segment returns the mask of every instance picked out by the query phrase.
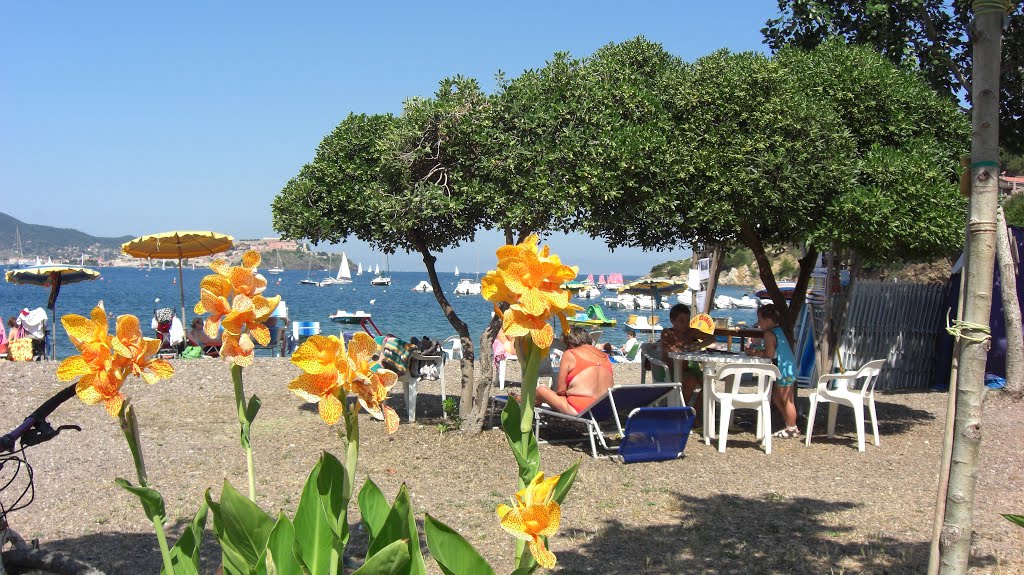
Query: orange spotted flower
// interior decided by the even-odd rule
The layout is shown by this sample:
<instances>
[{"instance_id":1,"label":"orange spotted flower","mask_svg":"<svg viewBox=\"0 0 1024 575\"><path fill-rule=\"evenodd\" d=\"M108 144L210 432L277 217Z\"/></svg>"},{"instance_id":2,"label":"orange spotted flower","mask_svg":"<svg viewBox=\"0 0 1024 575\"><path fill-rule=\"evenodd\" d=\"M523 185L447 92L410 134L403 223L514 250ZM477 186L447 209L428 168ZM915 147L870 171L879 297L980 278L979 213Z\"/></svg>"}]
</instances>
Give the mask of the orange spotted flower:
<instances>
[{"instance_id":1,"label":"orange spotted flower","mask_svg":"<svg viewBox=\"0 0 1024 575\"><path fill-rule=\"evenodd\" d=\"M61 318L62 323L80 354L63 360L57 370L57 377L61 382L80 378L76 385L76 393L83 402L90 405L102 402L108 413L113 417L117 417L125 400L121 389L128 375L141 376L148 384L173 375L173 367L164 360L153 360L153 356L159 348L159 340L142 337L137 317L128 315L120 316L117 321L116 337L111 337L107 331L107 317L101 301L92 311L90 319L72 313Z\"/></svg>"},{"instance_id":2,"label":"orange spotted flower","mask_svg":"<svg viewBox=\"0 0 1024 575\"><path fill-rule=\"evenodd\" d=\"M517 492L512 499L512 506L501 504L496 510L503 528L518 539L528 542L529 549L539 565L548 569L554 568L556 557L545 545L543 537L548 537L557 532L560 522L560 505L553 500L554 490L560 476L556 476L545 479L543 473L538 473L527 487Z\"/></svg>"},{"instance_id":3,"label":"orange spotted flower","mask_svg":"<svg viewBox=\"0 0 1024 575\"><path fill-rule=\"evenodd\" d=\"M554 337L553 330L548 322L554 316L559 318L563 332L569 330L565 315L583 309L569 302L571 295L569 291L561 288L562 284L575 278L579 268L563 265L557 255L550 254L548 245L538 249L538 237L533 234L517 245L507 245L497 250L498 262L497 269L490 271L482 281L482 294L485 299L494 303L505 302L511 305L503 316L503 328L507 337L519 337L529 334L536 345L543 349L550 347Z\"/></svg>"},{"instance_id":4,"label":"orange spotted flower","mask_svg":"<svg viewBox=\"0 0 1024 575\"><path fill-rule=\"evenodd\" d=\"M340 418L346 391L355 394L364 408L374 415L383 416L389 433L397 430L398 418L394 410L384 404L389 391L397 380L397 373L372 365L371 360L377 344L367 333L356 333L346 349L344 342L335 336L313 336L303 342L292 356L292 362L302 369L303 373L289 384L289 389L301 398L318 404L320 416L327 424L335 424Z\"/></svg>"},{"instance_id":5,"label":"orange spotted flower","mask_svg":"<svg viewBox=\"0 0 1024 575\"><path fill-rule=\"evenodd\" d=\"M242 266L230 266L223 260L215 260L209 267L216 273L203 278L200 285L200 301L193 308L196 314L210 313L204 324L204 331L211 337L215 337L222 326L224 331L220 356L239 366L250 365L253 357L254 341L266 346L271 338L269 330L264 324L280 302L280 295L269 298L262 295L267 285L266 279L255 270L262 260L258 252L250 250L243 255Z\"/></svg>"}]
</instances>

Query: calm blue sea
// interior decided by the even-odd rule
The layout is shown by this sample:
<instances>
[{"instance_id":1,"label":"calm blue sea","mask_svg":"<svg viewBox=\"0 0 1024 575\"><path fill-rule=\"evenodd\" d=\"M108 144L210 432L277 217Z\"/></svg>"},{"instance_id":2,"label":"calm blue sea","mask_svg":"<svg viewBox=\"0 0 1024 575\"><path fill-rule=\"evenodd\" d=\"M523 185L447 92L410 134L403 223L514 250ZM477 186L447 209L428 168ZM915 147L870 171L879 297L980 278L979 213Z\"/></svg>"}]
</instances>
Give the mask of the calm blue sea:
<instances>
[{"instance_id":1,"label":"calm blue sea","mask_svg":"<svg viewBox=\"0 0 1024 575\"><path fill-rule=\"evenodd\" d=\"M433 294L410 291L419 281L428 279L426 272L392 272L393 284L387 288L369 285L372 275L356 276L352 285L320 287L299 284L308 275L303 270L290 270L268 278L267 295L281 295L286 302L291 321L320 321L324 333L337 334L342 326L329 321L328 316L338 309L369 312L380 329L406 339L425 336L441 339L456 334L441 311ZM176 269L103 268L100 280L63 286L57 301L57 316L72 313L86 315L102 299L107 310L115 315L132 314L143 320L144 333L148 336L148 321L157 307L171 307L180 311L180 299ZM439 273L440 279L448 298L468 327L475 342L488 323L493 306L479 296L456 296L452 293L459 278L450 273ZM46 307L49 290L45 288L0 282L0 313L5 318L15 315L23 308ZM211 272L207 268L187 269L183 270L187 315L193 318L192 308L198 299L200 279ZM606 329L601 341L620 345L626 340L624 323L631 311L606 309L606 316L619 320L618 327ZM721 310L711 313L716 317L732 316L734 320L753 324L756 320L753 310ZM74 355L75 351L58 322L57 333L57 358ZM721 287L719 293L739 298L745 292L741 288ZM599 300L576 300L584 307ZM667 323L667 311L662 311L662 322ZM462 273L462 278L474 276Z\"/></svg>"}]
</instances>

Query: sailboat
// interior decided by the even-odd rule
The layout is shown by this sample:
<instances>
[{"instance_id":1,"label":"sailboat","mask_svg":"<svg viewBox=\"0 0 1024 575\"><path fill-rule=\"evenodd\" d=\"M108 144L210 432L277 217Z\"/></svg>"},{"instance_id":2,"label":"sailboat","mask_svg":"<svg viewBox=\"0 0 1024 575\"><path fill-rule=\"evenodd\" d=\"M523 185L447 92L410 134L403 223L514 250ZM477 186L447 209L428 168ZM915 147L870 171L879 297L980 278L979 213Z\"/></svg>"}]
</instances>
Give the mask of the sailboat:
<instances>
[{"instance_id":1,"label":"sailboat","mask_svg":"<svg viewBox=\"0 0 1024 575\"><path fill-rule=\"evenodd\" d=\"M318 285L322 287L327 286L341 284L347 284L352 283L351 276L351 272L348 264L347 255L343 252L340 266L336 276L332 278L330 277L323 279Z\"/></svg>"},{"instance_id":2,"label":"sailboat","mask_svg":"<svg viewBox=\"0 0 1024 575\"><path fill-rule=\"evenodd\" d=\"M454 274L455 276L459 276L459 271L457 265L456 265L454 269Z\"/></svg>"},{"instance_id":3,"label":"sailboat","mask_svg":"<svg viewBox=\"0 0 1024 575\"><path fill-rule=\"evenodd\" d=\"M360 276L363 274L363 270L361 262L360 261L357 265L357 271L356 275L358 276Z\"/></svg>"},{"instance_id":4,"label":"sailboat","mask_svg":"<svg viewBox=\"0 0 1024 575\"><path fill-rule=\"evenodd\" d=\"M272 267L267 270L267 274L276 275L280 274L284 272L283 263L279 250L276 250L278 262L279 262L277 267Z\"/></svg>"},{"instance_id":5,"label":"sailboat","mask_svg":"<svg viewBox=\"0 0 1024 575\"><path fill-rule=\"evenodd\" d=\"M307 285L318 285L318 282L314 280L310 277L313 260L313 255L311 251L307 267L307 276L304 280L300 280L300 284Z\"/></svg>"},{"instance_id":6,"label":"sailboat","mask_svg":"<svg viewBox=\"0 0 1024 575\"><path fill-rule=\"evenodd\" d=\"M388 257L385 253L385 274L381 276L379 264L375 266L375 276L370 283L375 286L391 286L392 281L388 264Z\"/></svg>"}]
</instances>

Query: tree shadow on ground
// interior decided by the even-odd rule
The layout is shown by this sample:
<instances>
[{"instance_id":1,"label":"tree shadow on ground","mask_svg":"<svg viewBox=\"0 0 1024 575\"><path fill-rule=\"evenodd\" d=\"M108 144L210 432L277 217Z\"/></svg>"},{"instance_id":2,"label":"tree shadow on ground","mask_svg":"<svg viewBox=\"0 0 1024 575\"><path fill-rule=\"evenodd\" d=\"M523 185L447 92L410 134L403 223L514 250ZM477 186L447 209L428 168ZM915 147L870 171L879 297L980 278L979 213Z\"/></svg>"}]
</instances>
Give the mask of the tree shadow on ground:
<instances>
[{"instance_id":1,"label":"tree shadow on ground","mask_svg":"<svg viewBox=\"0 0 1024 575\"><path fill-rule=\"evenodd\" d=\"M678 520L674 524L628 526L616 520L608 521L593 532L581 530L560 533L555 537L584 540L574 551L557 550L558 564L563 574L600 572L605 575L646 573L697 574L753 573L764 574L874 573L892 575L915 575L926 570L928 559L928 542L906 541L888 537L878 537L865 541L843 542L851 537L853 526L830 519L834 514L858 508L856 503L806 498L788 498L774 493L759 497L745 497L727 494L696 497L677 494L674 512L652 511L650 522L662 522L674 515ZM988 556L971 559L974 566L994 565L994 558Z\"/></svg>"}]
</instances>

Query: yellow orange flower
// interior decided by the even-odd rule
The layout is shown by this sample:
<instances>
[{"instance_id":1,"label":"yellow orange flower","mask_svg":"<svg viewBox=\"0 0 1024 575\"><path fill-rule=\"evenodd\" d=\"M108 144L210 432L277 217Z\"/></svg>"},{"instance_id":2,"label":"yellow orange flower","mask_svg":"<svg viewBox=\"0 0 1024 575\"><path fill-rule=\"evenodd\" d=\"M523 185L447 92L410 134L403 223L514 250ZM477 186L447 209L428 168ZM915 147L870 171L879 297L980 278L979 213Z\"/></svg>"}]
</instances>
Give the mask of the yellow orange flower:
<instances>
[{"instance_id":1,"label":"yellow orange flower","mask_svg":"<svg viewBox=\"0 0 1024 575\"><path fill-rule=\"evenodd\" d=\"M224 331L220 356L237 365L244 366L251 365L254 347L253 340L262 345L267 345L272 337L265 324L281 300L279 295L269 298L262 295L267 285L266 279L256 271L261 259L259 253L251 250L243 255L242 266L229 266L226 261L218 259L209 266L216 274L206 276L200 283L200 301L193 307L196 314L210 313L204 324L204 330L209 337L216 337L221 326Z\"/></svg>"},{"instance_id":2,"label":"yellow orange flower","mask_svg":"<svg viewBox=\"0 0 1024 575\"><path fill-rule=\"evenodd\" d=\"M346 348L343 341L334 336L313 336L300 345L292 357L292 362L305 372L289 384L289 389L307 401L318 403L321 418L330 425L338 421L342 412L345 392L350 392L357 396L362 406L374 415L383 416L389 433L393 433L397 428L398 418L394 410L384 404L389 391L397 380L397 374L372 362L372 356L377 347L374 339L365 333L356 333Z\"/></svg>"},{"instance_id":3,"label":"yellow orange flower","mask_svg":"<svg viewBox=\"0 0 1024 575\"><path fill-rule=\"evenodd\" d=\"M160 339L143 337L139 321L134 315L122 315L117 318L116 327L116 337L111 339L111 347L119 357L115 358L115 363L128 369L132 374L140 377L147 383L152 384L161 379L171 378L175 369L165 360L155 357L160 347Z\"/></svg>"},{"instance_id":4,"label":"yellow orange flower","mask_svg":"<svg viewBox=\"0 0 1024 575\"><path fill-rule=\"evenodd\" d=\"M482 281L482 294L485 299L494 303L505 302L511 305L503 316L503 328L507 336L512 337L530 335L537 346L543 349L549 347L553 340L553 330L548 322L553 316L559 319L563 332L569 331L565 315L583 309L569 302L571 295L569 291L561 288L562 284L575 278L579 268L563 265L557 255L551 254L548 245L538 249L538 237L533 234L517 245L507 245L497 250L498 262L497 269L489 272Z\"/></svg>"},{"instance_id":5,"label":"yellow orange flower","mask_svg":"<svg viewBox=\"0 0 1024 575\"><path fill-rule=\"evenodd\" d=\"M76 385L76 393L83 402L90 405L102 402L108 413L116 418L126 400L121 389L128 375L138 375L149 383L172 376L174 369L167 361L152 359L159 348L159 340L142 337L138 319L134 316L126 315L118 317L116 337L112 338L108 332L106 313L101 302L92 311L90 319L71 313L60 319L80 354L63 360L57 370L57 379L67 381L80 378Z\"/></svg>"},{"instance_id":6,"label":"yellow orange flower","mask_svg":"<svg viewBox=\"0 0 1024 575\"><path fill-rule=\"evenodd\" d=\"M554 490L560 476L555 476L545 479L543 473L538 473L527 487L517 492L512 499L512 506L500 504L496 511L501 520L501 527L520 540L527 541L530 550L539 565L548 569L553 568L556 562L555 555L545 547L543 537L548 537L557 532L560 522L560 505L553 500Z\"/></svg>"}]
</instances>

